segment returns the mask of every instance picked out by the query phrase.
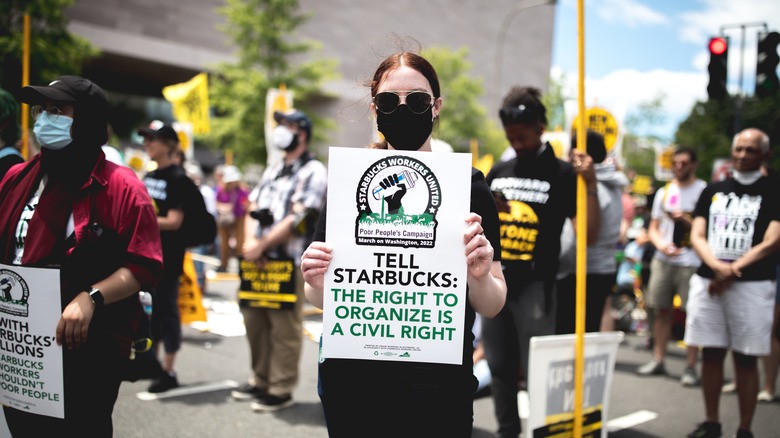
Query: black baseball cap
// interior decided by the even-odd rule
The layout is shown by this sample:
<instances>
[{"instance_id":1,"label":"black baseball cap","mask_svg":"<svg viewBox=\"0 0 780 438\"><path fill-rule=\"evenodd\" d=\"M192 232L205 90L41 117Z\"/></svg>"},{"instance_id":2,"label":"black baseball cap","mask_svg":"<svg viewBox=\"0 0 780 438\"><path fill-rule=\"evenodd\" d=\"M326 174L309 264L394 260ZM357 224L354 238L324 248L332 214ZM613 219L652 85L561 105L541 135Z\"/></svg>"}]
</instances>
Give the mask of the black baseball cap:
<instances>
[{"instance_id":1,"label":"black baseball cap","mask_svg":"<svg viewBox=\"0 0 780 438\"><path fill-rule=\"evenodd\" d=\"M20 95L20 100L25 103L33 105L43 105L48 101L71 103L77 106L97 113L101 113L108 110L109 104L108 99L104 92L99 86L88 79L78 76L64 75L56 79L46 86L27 86L22 89Z\"/></svg>"},{"instance_id":2,"label":"black baseball cap","mask_svg":"<svg viewBox=\"0 0 780 438\"><path fill-rule=\"evenodd\" d=\"M158 120L153 120L148 127L139 128L136 132L140 135L152 139L160 139L169 140L178 143L179 139L178 135L172 126Z\"/></svg>"},{"instance_id":3,"label":"black baseball cap","mask_svg":"<svg viewBox=\"0 0 780 438\"><path fill-rule=\"evenodd\" d=\"M307 139L311 140L312 123L308 116L303 112L299 110L293 110L286 112L274 111L274 119L277 123L283 121L283 120L292 123L296 124L307 133Z\"/></svg>"}]
</instances>

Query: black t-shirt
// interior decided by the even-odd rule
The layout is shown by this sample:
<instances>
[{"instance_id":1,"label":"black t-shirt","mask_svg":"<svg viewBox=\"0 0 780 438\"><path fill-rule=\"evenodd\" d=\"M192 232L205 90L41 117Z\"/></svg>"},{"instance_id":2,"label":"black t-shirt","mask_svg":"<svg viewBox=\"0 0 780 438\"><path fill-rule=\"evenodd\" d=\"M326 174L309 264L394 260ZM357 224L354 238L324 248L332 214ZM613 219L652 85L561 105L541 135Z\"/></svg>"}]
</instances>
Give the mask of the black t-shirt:
<instances>
[{"instance_id":1,"label":"black t-shirt","mask_svg":"<svg viewBox=\"0 0 780 438\"><path fill-rule=\"evenodd\" d=\"M337 378L370 374L389 379L396 379L400 382L426 384L437 382L449 384L459 381L464 385L468 385L468 391L474 391L476 383L472 373L473 361L472 357L474 336L472 330L475 319L475 312L467 299L464 329L463 362L459 365L364 360L352 359L329 359L325 361L326 366L321 369L324 378ZM470 210L482 216L482 225L486 237L494 248L494 261L500 261L499 240L499 225L496 205L482 173L473 168L470 199ZM318 221L313 238L314 241L326 241L325 232L326 228L327 204L323 209Z\"/></svg>"},{"instance_id":2,"label":"black t-shirt","mask_svg":"<svg viewBox=\"0 0 780 438\"><path fill-rule=\"evenodd\" d=\"M535 158L516 158L496 164L486 177L487 183L494 194L502 199L503 211L498 212L501 228L502 262L506 279L511 291L517 289L512 286L535 280L554 280L558 270L560 250L560 238L564 221L576 215L576 174L570 164L556 158L551 146L547 144L545 150Z\"/></svg>"},{"instance_id":3,"label":"black t-shirt","mask_svg":"<svg viewBox=\"0 0 780 438\"><path fill-rule=\"evenodd\" d=\"M172 165L162 169L157 169L145 175L143 180L152 199L158 217L167 216L169 210L176 209L183 210L185 191L185 185L188 181L188 176L180 166ZM180 230L161 231L161 239L163 254L164 269L166 276L179 276L183 271L183 261L186 248L180 236Z\"/></svg>"},{"instance_id":4,"label":"black t-shirt","mask_svg":"<svg viewBox=\"0 0 780 438\"><path fill-rule=\"evenodd\" d=\"M692 216L705 218L707 222L706 232L709 248L717 259L735 261L752 247L760 243L764 238L765 233L770 222L780 220L780 193L776 178L762 177L751 185L744 185L731 178L707 186L700 196ZM775 254L750 265L742 271L742 277L736 281L751 281L775 279L779 255ZM697 272L702 277L713 278L714 274L706 264L702 263Z\"/></svg>"}]
</instances>

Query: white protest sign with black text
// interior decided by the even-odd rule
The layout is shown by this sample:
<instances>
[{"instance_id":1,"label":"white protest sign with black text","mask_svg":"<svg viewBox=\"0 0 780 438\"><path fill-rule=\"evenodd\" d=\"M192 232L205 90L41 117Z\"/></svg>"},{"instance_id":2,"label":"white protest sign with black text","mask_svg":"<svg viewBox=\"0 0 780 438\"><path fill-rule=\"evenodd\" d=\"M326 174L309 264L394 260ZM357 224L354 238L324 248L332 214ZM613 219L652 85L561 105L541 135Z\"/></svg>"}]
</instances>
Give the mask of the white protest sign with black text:
<instances>
[{"instance_id":1,"label":"white protest sign with black text","mask_svg":"<svg viewBox=\"0 0 780 438\"><path fill-rule=\"evenodd\" d=\"M4 265L0 264L0 403L29 413L64 418L63 375L63 363L62 348L55 343L56 327L62 314L60 292L59 270Z\"/></svg>"},{"instance_id":2,"label":"white protest sign with black text","mask_svg":"<svg viewBox=\"0 0 780 438\"><path fill-rule=\"evenodd\" d=\"M470 202L471 154L419 152L342 148L330 148L329 160L326 240L333 248L333 257L325 277L322 357L458 364L462 363L467 277L465 246L463 239Z\"/></svg>"},{"instance_id":3,"label":"white protest sign with black text","mask_svg":"<svg viewBox=\"0 0 780 438\"><path fill-rule=\"evenodd\" d=\"M533 437L548 437L563 438L572 436L574 413L575 347L576 335L533 336L530 341L529 372L529 380L528 384L530 407L527 423ZM608 420L609 399L618 347L624 336L623 332L604 332L600 333L585 333L584 338L584 358L582 398L582 437L607 437L607 430L605 426Z\"/></svg>"}]
</instances>

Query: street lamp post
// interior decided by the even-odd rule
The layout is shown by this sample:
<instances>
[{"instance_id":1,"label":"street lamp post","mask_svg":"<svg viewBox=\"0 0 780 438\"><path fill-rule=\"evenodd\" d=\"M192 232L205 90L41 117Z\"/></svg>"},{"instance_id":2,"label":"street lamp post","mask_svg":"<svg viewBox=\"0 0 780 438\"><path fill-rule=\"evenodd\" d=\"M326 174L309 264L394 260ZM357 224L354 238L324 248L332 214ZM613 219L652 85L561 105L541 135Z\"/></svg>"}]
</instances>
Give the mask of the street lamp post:
<instances>
[{"instance_id":1,"label":"street lamp post","mask_svg":"<svg viewBox=\"0 0 780 438\"><path fill-rule=\"evenodd\" d=\"M509 25L514 18L521 12L534 7L548 5L554 5L557 0L525 0L513 5L511 9L505 13L497 35L495 50L494 77L492 86L494 107L499 105L498 98L501 87L501 82L503 58L503 49Z\"/></svg>"}]
</instances>

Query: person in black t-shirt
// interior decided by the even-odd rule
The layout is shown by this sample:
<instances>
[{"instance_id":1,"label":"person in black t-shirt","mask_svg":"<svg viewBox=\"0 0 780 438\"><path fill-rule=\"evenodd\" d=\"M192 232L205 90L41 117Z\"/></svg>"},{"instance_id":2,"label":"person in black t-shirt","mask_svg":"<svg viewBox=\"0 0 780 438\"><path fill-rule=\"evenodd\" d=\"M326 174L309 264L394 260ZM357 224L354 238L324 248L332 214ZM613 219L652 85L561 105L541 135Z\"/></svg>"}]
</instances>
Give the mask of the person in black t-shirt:
<instances>
[{"instance_id":1,"label":"person in black t-shirt","mask_svg":"<svg viewBox=\"0 0 780 438\"><path fill-rule=\"evenodd\" d=\"M514 87L504 99L499 113L507 139L516 153L516 158L496 164L486 177L486 181L499 201L501 233L501 257L507 284L506 305L496 318L483 321L483 342L492 377L491 388L501 437L517 437L522 430L518 411L517 394L520 383L518 371L528 380L528 358L530 337L540 335L551 335L555 333L555 283L561 249L560 238L564 221L575 216L577 175L583 175L587 184L588 228L587 233L589 245L596 241L600 224L600 213L597 190L597 183L592 158L583 151L573 149L571 164L557 158L551 145L542 141L541 137L547 123L546 112L539 89L527 87Z\"/></svg>"},{"instance_id":2,"label":"person in black t-shirt","mask_svg":"<svg viewBox=\"0 0 780 438\"><path fill-rule=\"evenodd\" d=\"M750 127L734 136L731 153L734 169L732 176L722 181L710 184L702 191L693 213L691 244L703 262L691 279L684 340L687 345L702 347L702 381L706 418L689 437L720 437L719 402L723 381L725 356L730 348L733 357L740 407L740 421L736 438L752 438L750 429L757 401L758 385L757 357L769 354L775 295L776 269L780 244L780 196L775 178L762 175L760 168L769 153L769 138L763 131Z\"/></svg>"},{"instance_id":3,"label":"person in black t-shirt","mask_svg":"<svg viewBox=\"0 0 780 438\"><path fill-rule=\"evenodd\" d=\"M177 164L176 152L180 146L177 132L170 126L154 120L149 128L138 129L138 134L143 136L145 149L150 158L157 163L158 167L144 176L143 180L155 205L163 250L164 276L155 290L152 317L152 332L155 351L159 350L159 342L163 341L164 351L161 376L152 382L147 391L154 393L164 392L179 386L174 369L174 360L183 340L178 302L179 278L183 271L183 265L186 247L181 237L180 229L184 220L184 210L185 184L189 178L183 168Z\"/></svg>"},{"instance_id":4,"label":"person in black t-shirt","mask_svg":"<svg viewBox=\"0 0 780 438\"><path fill-rule=\"evenodd\" d=\"M471 212L465 219L468 224L463 235L467 260L467 297L464 322L463 356L460 364L440 364L375 360L325 359L319 367L319 389L329 433L332 437L361 436L384 437L432 437L471 438L473 419L473 398L478 384L473 374L473 326L476 311L488 319L498 313L504 303L506 288L500 265L500 254L493 249L499 245L496 205L479 171L473 170L471 188ZM380 64L371 81L372 110L376 111L377 126L387 141L389 150L431 151L432 122L438 117L442 102L438 79L435 71L428 61L415 53L401 52L388 57ZM307 299L316 306L323 307L324 277L331 259L332 247L325 242L325 216L323 212L312 242L303 254L301 266ZM403 208L395 204L390 208Z\"/></svg>"}]
</instances>

